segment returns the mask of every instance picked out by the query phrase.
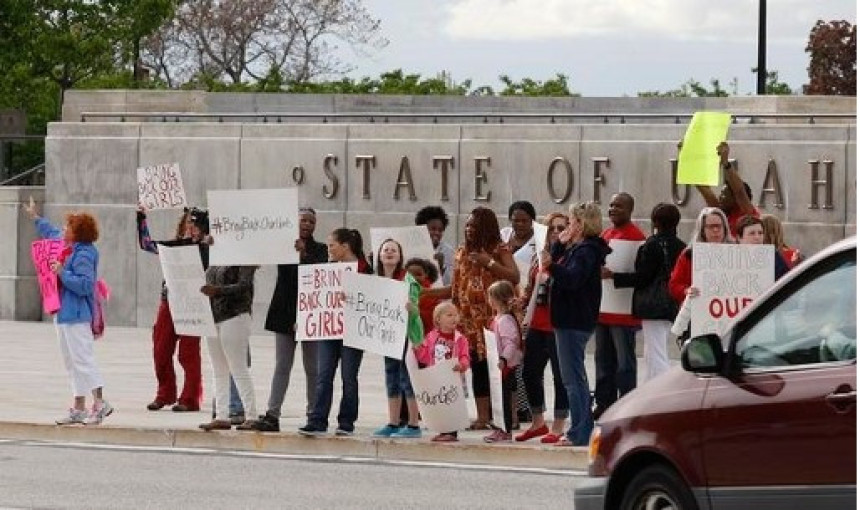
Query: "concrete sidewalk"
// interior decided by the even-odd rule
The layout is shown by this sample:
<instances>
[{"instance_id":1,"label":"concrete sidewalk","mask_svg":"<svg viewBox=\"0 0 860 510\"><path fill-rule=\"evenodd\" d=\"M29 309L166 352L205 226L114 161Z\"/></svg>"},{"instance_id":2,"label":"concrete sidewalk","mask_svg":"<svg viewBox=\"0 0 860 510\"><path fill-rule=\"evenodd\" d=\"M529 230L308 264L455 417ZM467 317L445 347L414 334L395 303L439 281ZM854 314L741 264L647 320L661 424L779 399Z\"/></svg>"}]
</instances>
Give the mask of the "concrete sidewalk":
<instances>
[{"instance_id":1,"label":"concrete sidewalk","mask_svg":"<svg viewBox=\"0 0 860 510\"><path fill-rule=\"evenodd\" d=\"M156 387L151 354L151 329L108 327L105 338L96 342L96 355L106 381L105 396L117 410L99 427L57 427L53 420L63 416L71 401L71 388L62 361L53 324L41 322L0 322L0 399L7 411L0 420L0 438L48 440L167 447L192 447L315 455L354 456L392 460L414 460L559 469L586 469L586 449L545 446L534 440L524 443L488 445L482 442L483 432L463 432L459 443L439 444L429 442L433 432L425 431L423 439L412 440L374 439L371 432L388 421L382 357L371 354L365 355L360 372L360 409L355 436L347 438L334 437L304 438L295 431L305 423L304 409L305 383L300 354L294 366L281 420L281 433L240 432L236 431L203 432L196 427L210 419L210 403L213 388L205 342L202 351L206 409L194 413L174 413L168 408L155 412L146 410L146 404L153 399ZM252 366L258 410L264 412L274 363L274 344L272 335L251 336ZM336 415L339 398L339 386L337 377L332 416ZM550 373L547 369L547 396L551 404L553 395ZM586 360L593 386L593 357ZM177 365L178 378L181 382L181 370Z\"/></svg>"}]
</instances>

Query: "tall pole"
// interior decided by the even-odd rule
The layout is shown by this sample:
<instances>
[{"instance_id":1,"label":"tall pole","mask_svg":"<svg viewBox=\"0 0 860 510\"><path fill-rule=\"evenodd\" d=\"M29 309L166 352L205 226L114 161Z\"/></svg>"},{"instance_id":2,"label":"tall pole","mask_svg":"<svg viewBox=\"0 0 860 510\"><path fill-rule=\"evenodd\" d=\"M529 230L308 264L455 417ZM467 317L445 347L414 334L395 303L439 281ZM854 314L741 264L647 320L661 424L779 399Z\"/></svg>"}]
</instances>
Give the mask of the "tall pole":
<instances>
[{"instance_id":1,"label":"tall pole","mask_svg":"<svg viewBox=\"0 0 860 510\"><path fill-rule=\"evenodd\" d=\"M759 15L758 38L758 53L757 76L757 95L764 95L766 90L766 80L767 76L766 57L766 0L759 0Z\"/></svg>"}]
</instances>

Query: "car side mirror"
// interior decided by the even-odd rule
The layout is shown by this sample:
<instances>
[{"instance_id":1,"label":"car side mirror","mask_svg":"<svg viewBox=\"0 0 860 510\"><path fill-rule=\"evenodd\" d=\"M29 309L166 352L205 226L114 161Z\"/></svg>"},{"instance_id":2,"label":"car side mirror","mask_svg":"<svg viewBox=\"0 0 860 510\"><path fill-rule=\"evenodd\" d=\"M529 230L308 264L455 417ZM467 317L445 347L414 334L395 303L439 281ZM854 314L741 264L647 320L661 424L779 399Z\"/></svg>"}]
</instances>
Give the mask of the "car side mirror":
<instances>
[{"instance_id":1,"label":"car side mirror","mask_svg":"<svg viewBox=\"0 0 860 510\"><path fill-rule=\"evenodd\" d=\"M693 338L686 342L682 349L681 355L682 367L687 371L697 373L709 373L716 374L721 372L725 356L722 346L721 338L717 335L713 333Z\"/></svg>"}]
</instances>

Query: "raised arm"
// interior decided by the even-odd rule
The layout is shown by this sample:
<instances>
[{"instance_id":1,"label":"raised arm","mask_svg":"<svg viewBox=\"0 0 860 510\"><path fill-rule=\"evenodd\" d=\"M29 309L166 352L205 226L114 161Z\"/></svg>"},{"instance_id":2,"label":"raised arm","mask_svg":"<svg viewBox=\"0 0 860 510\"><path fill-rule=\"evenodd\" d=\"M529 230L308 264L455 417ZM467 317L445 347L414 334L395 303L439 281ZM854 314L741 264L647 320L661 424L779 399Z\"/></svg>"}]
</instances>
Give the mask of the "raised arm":
<instances>
[{"instance_id":1,"label":"raised arm","mask_svg":"<svg viewBox=\"0 0 860 510\"><path fill-rule=\"evenodd\" d=\"M138 209L137 214L137 230L139 246L143 250L154 254L158 254L157 243L152 239L148 228L145 211L142 209Z\"/></svg>"},{"instance_id":2,"label":"raised arm","mask_svg":"<svg viewBox=\"0 0 860 510\"><path fill-rule=\"evenodd\" d=\"M735 202L736 207L744 214L755 214L755 208L747 194L745 188L737 170L729 161L729 146L726 142L722 142L717 146L717 151L720 158L720 165L724 172L724 177L727 185L732 192Z\"/></svg>"}]
</instances>

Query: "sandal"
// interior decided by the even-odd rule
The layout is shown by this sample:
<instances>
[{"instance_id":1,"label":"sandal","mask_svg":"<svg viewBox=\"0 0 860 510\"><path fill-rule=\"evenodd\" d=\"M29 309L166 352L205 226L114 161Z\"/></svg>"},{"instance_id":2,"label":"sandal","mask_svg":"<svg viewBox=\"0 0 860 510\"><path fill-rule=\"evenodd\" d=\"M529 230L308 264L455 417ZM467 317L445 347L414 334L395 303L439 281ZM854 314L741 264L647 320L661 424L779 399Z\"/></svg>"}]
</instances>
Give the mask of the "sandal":
<instances>
[{"instance_id":1,"label":"sandal","mask_svg":"<svg viewBox=\"0 0 860 510\"><path fill-rule=\"evenodd\" d=\"M457 442L458 438L454 434L448 433L440 433L431 439L432 442Z\"/></svg>"},{"instance_id":2,"label":"sandal","mask_svg":"<svg viewBox=\"0 0 860 510\"><path fill-rule=\"evenodd\" d=\"M488 422L487 422L477 420L472 422L466 430L473 431L494 430L493 426Z\"/></svg>"},{"instance_id":3,"label":"sandal","mask_svg":"<svg viewBox=\"0 0 860 510\"><path fill-rule=\"evenodd\" d=\"M569 438L564 437L561 437L555 444L555 446L562 447L571 447L575 445L568 439Z\"/></svg>"}]
</instances>

